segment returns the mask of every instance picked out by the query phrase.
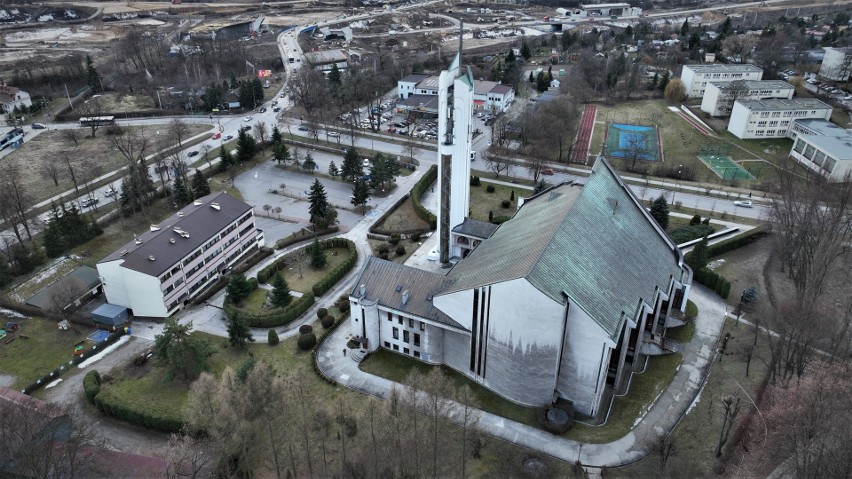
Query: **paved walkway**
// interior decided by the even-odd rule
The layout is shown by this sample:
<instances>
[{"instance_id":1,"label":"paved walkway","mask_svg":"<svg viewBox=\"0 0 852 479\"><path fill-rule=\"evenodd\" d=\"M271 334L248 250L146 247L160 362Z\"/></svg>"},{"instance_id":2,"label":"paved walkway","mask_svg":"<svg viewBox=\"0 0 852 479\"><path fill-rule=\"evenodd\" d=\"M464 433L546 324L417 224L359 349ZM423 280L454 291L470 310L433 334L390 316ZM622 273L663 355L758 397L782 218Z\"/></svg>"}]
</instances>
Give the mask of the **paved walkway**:
<instances>
[{"instance_id":1,"label":"paved walkway","mask_svg":"<svg viewBox=\"0 0 852 479\"><path fill-rule=\"evenodd\" d=\"M612 467L628 464L644 458L648 453L643 445L643 438L670 431L676 426L702 388L716 349L715 345L724 323L725 303L704 286L694 284L690 297L699 309L695 335L683 353L684 360L671 384L650 409L636 428L620 439L606 444L586 444L558 437L544 431L512 421L496 415L480 411L479 420L480 427L488 434L563 460L573 462L579 458L583 465ZM363 372L351 358L343 356L342 351L345 347L350 330L344 323L319 347L317 358L319 368L324 374L345 386L360 392L384 398L392 388L402 386L389 380ZM458 417L458 404L453 404L448 415L451 419Z\"/></svg>"}]
</instances>

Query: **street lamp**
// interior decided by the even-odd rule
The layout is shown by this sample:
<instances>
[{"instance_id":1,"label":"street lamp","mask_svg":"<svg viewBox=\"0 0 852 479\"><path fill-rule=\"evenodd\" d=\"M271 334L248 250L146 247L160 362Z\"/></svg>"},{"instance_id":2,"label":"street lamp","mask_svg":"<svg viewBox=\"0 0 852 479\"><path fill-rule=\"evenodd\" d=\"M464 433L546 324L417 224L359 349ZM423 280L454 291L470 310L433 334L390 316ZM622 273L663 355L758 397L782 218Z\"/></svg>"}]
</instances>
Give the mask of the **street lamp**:
<instances>
[{"instance_id":1,"label":"street lamp","mask_svg":"<svg viewBox=\"0 0 852 479\"><path fill-rule=\"evenodd\" d=\"M676 187L673 193L672 198L672 205L674 206L675 202L675 198L677 190L679 187L679 181L681 176L682 164L678 164L678 171L676 181Z\"/></svg>"}]
</instances>

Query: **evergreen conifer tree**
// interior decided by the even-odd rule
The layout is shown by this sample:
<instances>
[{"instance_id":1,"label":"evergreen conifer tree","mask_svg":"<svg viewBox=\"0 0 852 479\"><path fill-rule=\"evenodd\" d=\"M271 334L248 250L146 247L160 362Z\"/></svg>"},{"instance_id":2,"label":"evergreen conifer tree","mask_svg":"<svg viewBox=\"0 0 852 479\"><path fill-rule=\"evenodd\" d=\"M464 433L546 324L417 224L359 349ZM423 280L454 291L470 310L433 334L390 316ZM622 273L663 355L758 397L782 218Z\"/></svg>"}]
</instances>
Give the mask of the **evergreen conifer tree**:
<instances>
[{"instance_id":1,"label":"evergreen conifer tree","mask_svg":"<svg viewBox=\"0 0 852 479\"><path fill-rule=\"evenodd\" d=\"M197 168L193 177L192 186L192 193L195 198L199 198L210 194L210 189L208 181L200 171Z\"/></svg>"},{"instance_id":2,"label":"evergreen conifer tree","mask_svg":"<svg viewBox=\"0 0 852 479\"><path fill-rule=\"evenodd\" d=\"M363 175L363 169L362 165L359 161L358 151L353 147L348 149L345 155L341 170L341 176L344 181L350 181L359 178Z\"/></svg>"},{"instance_id":3,"label":"evergreen conifer tree","mask_svg":"<svg viewBox=\"0 0 852 479\"><path fill-rule=\"evenodd\" d=\"M270 296L270 302L277 307L284 307L289 305L293 299L288 285L280 271L275 274L272 283L273 289Z\"/></svg>"},{"instance_id":4,"label":"evergreen conifer tree","mask_svg":"<svg viewBox=\"0 0 852 479\"><path fill-rule=\"evenodd\" d=\"M332 208L328 201L324 186L317 179L312 183L308 197L310 204L309 209L310 221L314 228L314 232L328 226L326 222L329 212Z\"/></svg>"},{"instance_id":5,"label":"evergreen conifer tree","mask_svg":"<svg viewBox=\"0 0 852 479\"><path fill-rule=\"evenodd\" d=\"M650 215L656 220L660 227L664 230L668 229L669 219L669 208L665 196L661 194L658 198L653 201L650 211Z\"/></svg>"},{"instance_id":6,"label":"evergreen conifer tree","mask_svg":"<svg viewBox=\"0 0 852 479\"><path fill-rule=\"evenodd\" d=\"M324 250L319 242L318 238L314 238L314 241L310 247L311 261L310 266L315 269L320 269L324 267L327 263L326 255Z\"/></svg>"},{"instance_id":7,"label":"evergreen conifer tree","mask_svg":"<svg viewBox=\"0 0 852 479\"><path fill-rule=\"evenodd\" d=\"M193 200L192 195L186 186L183 180L183 175L179 174L175 176L173 188L174 188L174 200L178 205L180 207L186 205Z\"/></svg>"},{"instance_id":8,"label":"evergreen conifer tree","mask_svg":"<svg viewBox=\"0 0 852 479\"><path fill-rule=\"evenodd\" d=\"M88 54L86 57L85 64L86 80L88 85L94 93L102 93L102 85L101 78L99 74L93 64L92 58Z\"/></svg>"}]
</instances>

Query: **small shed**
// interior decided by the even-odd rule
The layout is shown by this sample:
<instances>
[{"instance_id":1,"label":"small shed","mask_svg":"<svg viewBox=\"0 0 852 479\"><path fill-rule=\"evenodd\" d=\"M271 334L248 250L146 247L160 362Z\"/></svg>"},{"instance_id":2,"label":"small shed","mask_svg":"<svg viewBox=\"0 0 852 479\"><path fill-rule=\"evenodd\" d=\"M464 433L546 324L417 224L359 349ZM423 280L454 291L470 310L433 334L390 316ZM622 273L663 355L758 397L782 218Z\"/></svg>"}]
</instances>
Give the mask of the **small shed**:
<instances>
[{"instance_id":1,"label":"small shed","mask_svg":"<svg viewBox=\"0 0 852 479\"><path fill-rule=\"evenodd\" d=\"M99 326L115 327L127 322L129 317L128 310L126 307L108 304L103 304L92 312L92 317L96 325Z\"/></svg>"}]
</instances>

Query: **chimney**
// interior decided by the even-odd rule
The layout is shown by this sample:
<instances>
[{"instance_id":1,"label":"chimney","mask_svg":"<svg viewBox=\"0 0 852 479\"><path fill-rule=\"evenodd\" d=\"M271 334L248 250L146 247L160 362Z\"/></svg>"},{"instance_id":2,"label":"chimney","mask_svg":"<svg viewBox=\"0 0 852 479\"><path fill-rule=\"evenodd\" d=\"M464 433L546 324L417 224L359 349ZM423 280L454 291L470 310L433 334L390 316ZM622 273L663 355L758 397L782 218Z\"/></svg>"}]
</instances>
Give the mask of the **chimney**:
<instances>
[{"instance_id":1,"label":"chimney","mask_svg":"<svg viewBox=\"0 0 852 479\"><path fill-rule=\"evenodd\" d=\"M359 294L361 298L364 298L366 295L366 286L365 284L361 284L359 287Z\"/></svg>"},{"instance_id":2,"label":"chimney","mask_svg":"<svg viewBox=\"0 0 852 479\"><path fill-rule=\"evenodd\" d=\"M402 293L402 303L403 305L407 305L408 302L410 297L410 293L409 290L404 290Z\"/></svg>"}]
</instances>

